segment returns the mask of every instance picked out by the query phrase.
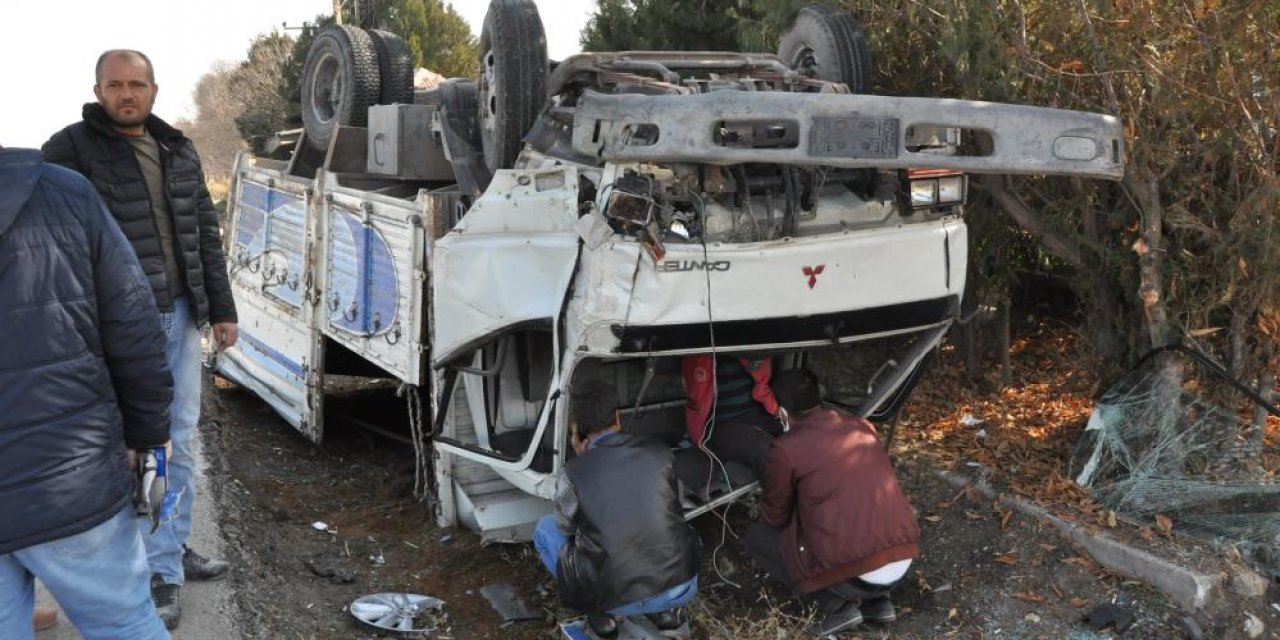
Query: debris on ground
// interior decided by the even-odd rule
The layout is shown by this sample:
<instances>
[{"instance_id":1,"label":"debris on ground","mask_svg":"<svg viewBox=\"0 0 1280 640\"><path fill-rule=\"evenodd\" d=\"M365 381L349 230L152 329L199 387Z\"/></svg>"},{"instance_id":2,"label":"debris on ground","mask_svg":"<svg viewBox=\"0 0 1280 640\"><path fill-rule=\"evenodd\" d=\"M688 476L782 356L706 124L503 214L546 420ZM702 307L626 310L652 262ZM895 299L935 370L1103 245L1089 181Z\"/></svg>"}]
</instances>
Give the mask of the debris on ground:
<instances>
[{"instance_id":1,"label":"debris on ground","mask_svg":"<svg viewBox=\"0 0 1280 640\"><path fill-rule=\"evenodd\" d=\"M1133 612L1126 607L1116 604L1106 603L1098 606L1089 612L1086 621L1093 630L1101 630L1111 625L1117 634L1122 634L1132 626L1135 620Z\"/></svg>"},{"instance_id":2,"label":"debris on ground","mask_svg":"<svg viewBox=\"0 0 1280 640\"><path fill-rule=\"evenodd\" d=\"M314 557L304 561L304 565L316 576L328 578L333 584L348 584L356 581L356 573L351 569L342 565L343 561L335 557Z\"/></svg>"},{"instance_id":3,"label":"debris on ground","mask_svg":"<svg viewBox=\"0 0 1280 640\"><path fill-rule=\"evenodd\" d=\"M1262 636L1265 631L1265 625L1258 617L1251 613L1246 613L1246 617L1244 625L1244 631L1249 638L1258 638Z\"/></svg>"},{"instance_id":4,"label":"debris on ground","mask_svg":"<svg viewBox=\"0 0 1280 640\"><path fill-rule=\"evenodd\" d=\"M1189 640L1205 640L1205 634L1202 628L1195 619L1187 615L1178 615L1176 619L1188 639Z\"/></svg>"},{"instance_id":5,"label":"debris on ground","mask_svg":"<svg viewBox=\"0 0 1280 640\"><path fill-rule=\"evenodd\" d=\"M1099 505L1152 525L1166 538L1176 531L1238 545L1267 545L1280 536L1280 487L1274 476L1280 469L1280 445L1268 431L1280 417L1271 414L1272 406L1252 397L1218 365L1195 351L1174 350L1146 358L1111 385L1097 400L1078 444L1073 464L1077 484L1091 490Z\"/></svg>"},{"instance_id":6,"label":"debris on ground","mask_svg":"<svg viewBox=\"0 0 1280 640\"><path fill-rule=\"evenodd\" d=\"M530 609L518 595L512 585L504 582L484 585L480 588L480 592L503 618L507 622L542 619L542 615Z\"/></svg>"}]
</instances>

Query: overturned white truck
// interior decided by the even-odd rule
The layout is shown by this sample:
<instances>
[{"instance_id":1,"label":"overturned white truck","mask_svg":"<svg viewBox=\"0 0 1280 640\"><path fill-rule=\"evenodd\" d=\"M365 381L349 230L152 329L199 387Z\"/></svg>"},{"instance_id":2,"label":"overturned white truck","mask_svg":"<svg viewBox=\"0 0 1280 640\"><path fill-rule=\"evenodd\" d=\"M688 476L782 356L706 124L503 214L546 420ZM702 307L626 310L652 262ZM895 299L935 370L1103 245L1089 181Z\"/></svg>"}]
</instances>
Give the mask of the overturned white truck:
<instances>
[{"instance_id":1,"label":"overturned white truck","mask_svg":"<svg viewBox=\"0 0 1280 640\"><path fill-rule=\"evenodd\" d=\"M398 379L417 416L413 440L431 455L438 520L443 526L461 522L493 541L528 540L535 519L551 510L555 473L572 454L562 400L578 379L610 379L621 392L624 428L665 438L677 452L689 518L752 492L757 482L748 468L731 464L716 467L685 439L680 359L691 354L748 353L771 357L780 369L820 360L828 370L827 398L877 420L894 414L910 392L925 360L957 317L966 276L967 230L961 215L969 173L1054 174L1116 179L1124 172L1121 124L1107 115L970 101L865 95L869 67L860 28L851 15L820 7L804 9L776 55L705 52L590 53L548 64L541 22L531 0L493 0L481 39L480 77L413 92L404 44L392 34L336 26L320 34L308 60L303 95L305 133L288 161L241 156L231 206L230 261L243 338L214 362L218 371L258 394L310 440L323 438L325 375L351 374Z\"/></svg>"}]
</instances>

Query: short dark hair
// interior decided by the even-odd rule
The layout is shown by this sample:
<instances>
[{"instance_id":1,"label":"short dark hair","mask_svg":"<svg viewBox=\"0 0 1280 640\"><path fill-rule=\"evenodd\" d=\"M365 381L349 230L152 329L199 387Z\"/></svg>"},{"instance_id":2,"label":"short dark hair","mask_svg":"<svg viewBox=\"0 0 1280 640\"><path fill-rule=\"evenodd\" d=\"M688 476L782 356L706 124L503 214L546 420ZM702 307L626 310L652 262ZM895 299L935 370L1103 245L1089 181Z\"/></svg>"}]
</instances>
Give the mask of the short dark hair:
<instances>
[{"instance_id":1,"label":"short dark hair","mask_svg":"<svg viewBox=\"0 0 1280 640\"><path fill-rule=\"evenodd\" d=\"M821 404L821 389L816 374L806 368L799 368L783 371L773 376L770 384L777 402L789 412L798 413L817 407Z\"/></svg>"},{"instance_id":2,"label":"short dark hair","mask_svg":"<svg viewBox=\"0 0 1280 640\"><path fill-rule=\"evenodd\" d=\"M107 58L115 56L135 56L141 59L146 64L149 81L155 85L155 77L154 68L149 58L143 53L137 50L125 49L112 49L103 52L99 57L95 66L95 83L100 83L102 78L102 68Z\"/></svg>"},{"instance_id":3,"label":"short dark hair","mask_svg":"<svg viewBox=\"0 0 1280 640\"><path fill-rule=\"evenodd\" d=\"M620 402L615 388L604 380L592 379L573 386L570 391L569 406L569 417L571 425L578 431L579 435L587 435L606 430L613 425Z\"/></svg>"}]
</instances>

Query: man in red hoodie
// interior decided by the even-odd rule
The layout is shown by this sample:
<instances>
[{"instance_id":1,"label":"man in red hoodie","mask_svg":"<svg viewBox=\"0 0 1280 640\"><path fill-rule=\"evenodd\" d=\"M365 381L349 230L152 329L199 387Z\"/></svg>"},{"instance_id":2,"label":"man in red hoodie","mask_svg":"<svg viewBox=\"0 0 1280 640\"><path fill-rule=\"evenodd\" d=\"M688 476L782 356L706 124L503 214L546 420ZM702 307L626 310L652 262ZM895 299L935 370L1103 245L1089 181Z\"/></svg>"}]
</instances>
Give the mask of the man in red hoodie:
<instances>
[{"instance_id":1,"label":"man in red hoodie","mask_svg":"<svg viewBox=\"0 0 1280 640\"><path fill-rule=\"evenodd\" d=\"M898 485L892 466L869 421L822 405L819 382L811 371L803 369L782 372L773 377L772 388L779 404L788 412L789 431L774 440L768 452L764 491L760 504L761 521L749 530L744 541L748 551L767 572L816 604L819 616L809 630L816 635L828 635L858 625L864 620L888 624L897 618L887 592L903 577L918 554L919 529L910 503Z\"/></svg>"},{"instance_id":2,"label":"man in red hoodie","mask_svg":"<svg viewBox=\"0 0 1280 640\"><path fill-rule=\"evenodd\" d=\"M690 440L696 446L708 450L723 462L734 461L748 466L762 479L765 472L765 457L773 438L782 433L779 406L769 385L773 365L769 357L745 356L741 354L716 355L705 354L684 357L682 371L687 400L685 419Z\"/></svg>"}]
</instances>

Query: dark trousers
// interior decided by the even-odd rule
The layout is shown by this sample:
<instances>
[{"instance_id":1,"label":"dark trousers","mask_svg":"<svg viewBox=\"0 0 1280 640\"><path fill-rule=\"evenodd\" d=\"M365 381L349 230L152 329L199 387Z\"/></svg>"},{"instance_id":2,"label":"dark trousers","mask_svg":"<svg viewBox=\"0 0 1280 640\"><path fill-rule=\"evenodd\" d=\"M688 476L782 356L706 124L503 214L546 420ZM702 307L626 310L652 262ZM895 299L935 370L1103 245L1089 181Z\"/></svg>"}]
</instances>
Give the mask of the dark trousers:
<instances>
[{"instance_id":1,"label":"dark trousers","mask_svg":"<svg viewBox=\"0 0 1280 640\"><path fill-rule=\"evenodd\" d=\"M789 575L781 553L781 530L762 523L756 523L749 528L743 539L747 551L761 568L774 578L798 593L794 583ZM805 595L825 610L847 602L869 601L887 595L893 585L876 585L866 582L857 576L848 580L831 585L823 589Z\"/></svg>"},{"instance_id":2,"label":"dark trousers","mask_svg":"<svg viewBox=\"0 0 1280 640\"><path fill-rule=\"evenodd\" d=\"M780 427L776 420L763 411L759 410L717 422L711 427L710 434L705 443L708 449L723 462L733 461L748 466L762 483L765 476L765 462L768 449Z\"/></svg>"}]
</instances>

